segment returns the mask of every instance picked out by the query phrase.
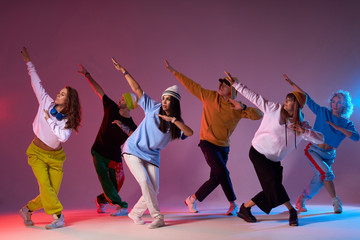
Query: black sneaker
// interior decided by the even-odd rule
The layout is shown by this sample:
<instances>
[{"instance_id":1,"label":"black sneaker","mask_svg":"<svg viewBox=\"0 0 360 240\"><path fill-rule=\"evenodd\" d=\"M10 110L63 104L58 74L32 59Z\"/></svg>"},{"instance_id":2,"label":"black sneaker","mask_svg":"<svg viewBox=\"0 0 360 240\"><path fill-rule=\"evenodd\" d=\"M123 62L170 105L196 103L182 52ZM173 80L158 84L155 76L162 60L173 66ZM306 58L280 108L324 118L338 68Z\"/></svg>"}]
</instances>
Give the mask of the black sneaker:
<instances>
[{"instance_id":1,"label":"black sneaker","mask_svg":"<svg viewBox=\"0 0 360 240\"><path fill-rule=\"evenodd\" d=\"M238 212L237 216L243 219L247 222L256 222L257 220L252 214L250 210L252 208L246 208L243 203L240 208L239 212Z\"/></svg>"},{"instance_id":2,"label":"black sneaker","mask_svg":"<svg viewBox=\"0 0 360 240\"><path fill-rule=\"evenodd\" d=\"M298 226L298 219L297 212L293 207L290 211L289 209L290 218L289 216L289 225L292 226Z\"/></svg>"}]
</instances>

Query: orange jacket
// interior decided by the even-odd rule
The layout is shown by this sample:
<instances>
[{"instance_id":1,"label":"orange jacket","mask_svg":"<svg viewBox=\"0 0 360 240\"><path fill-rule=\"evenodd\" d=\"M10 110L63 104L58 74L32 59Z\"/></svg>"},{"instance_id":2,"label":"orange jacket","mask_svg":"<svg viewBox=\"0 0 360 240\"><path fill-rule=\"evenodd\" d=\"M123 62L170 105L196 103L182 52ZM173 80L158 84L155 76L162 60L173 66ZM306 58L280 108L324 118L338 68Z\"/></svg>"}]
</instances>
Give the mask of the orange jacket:
<instances>
[{"instance_id":1,"label":"orange jacket","mask_svg":"<svg viewBox=\"0 0 360 240\"><path fill-rule=\"evenodd\" d=\"M183 84L186 89L203 103L203 109L201 122L200 139L208 141L218 146L229 146L230 141L229 139L241 118L246 118L254 120L258 120L262 118L263 114L259 109L248 107L244 110L236 110L232 109L234 106L223 98L217 91L210 90L202 88L200 85L179 72L175 72L175 77Z\"/></svg>"}]
</instances>

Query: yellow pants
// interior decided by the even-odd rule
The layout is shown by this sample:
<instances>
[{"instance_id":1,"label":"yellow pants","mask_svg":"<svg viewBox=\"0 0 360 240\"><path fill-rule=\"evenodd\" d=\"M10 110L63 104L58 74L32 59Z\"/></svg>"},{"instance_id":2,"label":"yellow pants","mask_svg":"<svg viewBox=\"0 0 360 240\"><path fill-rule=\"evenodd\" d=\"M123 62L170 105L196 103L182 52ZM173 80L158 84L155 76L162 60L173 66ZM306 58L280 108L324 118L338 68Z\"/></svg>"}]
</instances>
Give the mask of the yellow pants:
<instances>
[{"instance_id":1,"label":"yellow pants","mask_svg":"<svg viewBox=\"0 0 360 240\"><path fill-rule=\"evenodd\" d=\"M28 202L28 207L30 211L35 211L44 208L45 212L50 215L53 214L60 214L63 208L57 196L59 191L63 175L63 164L66 158L65 152L61 149L56 151L47 151L42 149L38 147L32 142L28 148L26 153L28 157L28 163L32 168L34 174L38 182L40 194L34 199Z\"/></svg>"}]
</instances>

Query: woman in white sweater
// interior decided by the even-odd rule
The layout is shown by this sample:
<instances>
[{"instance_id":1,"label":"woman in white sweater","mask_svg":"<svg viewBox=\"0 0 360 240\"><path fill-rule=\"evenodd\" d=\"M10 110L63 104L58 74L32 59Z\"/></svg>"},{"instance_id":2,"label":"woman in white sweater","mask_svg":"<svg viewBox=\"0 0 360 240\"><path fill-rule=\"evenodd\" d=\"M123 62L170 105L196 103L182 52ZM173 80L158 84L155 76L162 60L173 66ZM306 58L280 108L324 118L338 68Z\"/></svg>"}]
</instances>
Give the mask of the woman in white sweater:
<instances>
[{"instance_id":1,"label":"woman in white sweater","mask_svg":"<svg viewBox=\"0 0 360 240\"><path fill-rule=\"evenodd\" d=\"M301 110L306 102L306 95L297 91L287 94L284 104L269 101L251 90L227 73L227 79L233 84L232 86L241 94L260 109L264 114L262 121L252 141L252 147L250 148L249 157L253 164L262 188L260 192L247 202L242 204L238 216L248 222L256 222L256 218L251 213L250 208L256 205L263 211L269 215L271 209L283 204L288 208L290 216L289 221L289 226L298 226L297 212L291 204L287 193L282 183L282 168L280 161L299 144L302 139L304 139L318 144L323 142L323 135L312 129L308 122L303 120L303 115ZM234 104L235 108L241 108L240 104L233 100L229 100Z\"/></svg>"},{"instance_id":2,"label":"woman in white sweater","mask_svg":"<svg viewBox=\"0 0 360 240\"><path fill-rule=\"evenodd\" d=\"M74 88L67 86L60 90L55 99L50 97L43 87L41 81L31 60L26 48L22 48L21 54L27 65L32 87L39 104L37 113L33 123L33 131L35 136L27 150L28 161L38 182L39 188L39 195L27 203L24 207L20 209L19 214L23 218L25 226L30 226L35 225L31 219L32 213L43 208L46 213L54 216L54 221L46 226L46 229L52 229L66 226L65 225L64 215L62 213L63 207L59 200L57 195L59 191L63 175L63 164L66 158L65 152L63 151L62 144L68 140L73 129L77 132L81 121L81 108L78 93Z\"/></svg>"}]
</instances>

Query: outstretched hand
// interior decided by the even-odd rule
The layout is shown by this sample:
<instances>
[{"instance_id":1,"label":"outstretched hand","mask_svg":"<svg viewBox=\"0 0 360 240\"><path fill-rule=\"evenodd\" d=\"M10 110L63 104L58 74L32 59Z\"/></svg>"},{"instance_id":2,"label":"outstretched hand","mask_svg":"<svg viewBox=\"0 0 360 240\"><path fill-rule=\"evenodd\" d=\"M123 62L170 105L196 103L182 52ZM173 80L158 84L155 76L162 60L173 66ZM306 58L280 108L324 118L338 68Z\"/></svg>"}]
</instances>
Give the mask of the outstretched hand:
<instances>
[{"instance_id":1,"label":"outstretched hand","mask_svg":"<svg viewBox=\"0 0 360 240\"><path fill-rule=\"evenodd\" d=\"M283 74L283 78L284 77L286 82L287 82L292 86L294 86L294 82L290 80L290 78L285 74Z\"/></svg>"},{"instance_id":2,"label":"outstretched hand","mask_svg":"<svg viewBox=\"0 0 360 240\"><path fill-rule=\"evenodd\" d=\"M227 100L235 106L231 109L238 110L243 110L244 108L244 106L239 102L233 99L230 98Z\"/></svg>"},{"instance_id":3,"label":"outstretched hand","mask_svg":"<svg viewBox=\"0 0 360 240\"><path fill-rule=\"evenodd\" d=\"M123 123L119 120L115 120L111 123L113 124L117 124L120 128L122 124Z\"/></svg>"},{"instance_id":4,"label":"outstretched hand","mask_svg":"<svg viewBox=\"0 0 360 240\"><path fill-rule=\"evenodd\" d=\"M327 121L325 122L327 123L332 127L337 130L339 130L339 126L338 126L331 122Z\"/></svg>"},{"instance_id":5,"label":"outstretched hand","mask_svg":"<svg viewBox=\"0 0 360 240\"><path fill-rule=\"evenodd\" d=\"M334 123L327 121L326 121L329 125L338 131L342 132L345 135L350 138L350 137L355 133L351 131L336 125Z\"/></svg>"},{"instance_id":6,"label":"outstretched hand","mask_svg":"<svg viewBox=\"0 0 360 240\"><path fill-rule=\"evenodd\" d=\"M83 65L79 64L79 65L81 69L82 70L78 70L77 72L85 76L86 72L87 74L88 72L84 67Z\"/></svg>"},{"instance_id":7,"label":"outstretched hand","mask_svg":"<svg viewBox=\"0 0 360 240\"><path fill-rule=\"evenodd\" d=\"M21 51L21 54L25 62L31 62L31 59L27 51L26 47L23 47Z\"/></svg>"},{"instance_id":8,"label":"outstretched hand","mask_svg":"<svg viewBox=\"0 0 360 240\"><path fill-rule=\"evenodd\" d=\"M48 113L48 110L47 112L44 108L43 110L45 114L44 119L45 117L46 122L50 117Z\"/></svg>"},{"instance_id":9,"label":"outstretched hand","mask_svg":"<svg viewBox=\"0 0 360 240\"><path fill-rule=\"evenodd\" d=\"M226 71L224 71L227 76L226 78L229 82L231 85L238 81L235 77L232 77L230 73Z\"/></svg>"},{"instance_id":10,"label":"outstretched hand","mask_svg":"<svg viewBox=\"0 0 360 240\"><path fill-rule=\"evenodd\" d=\"M285 74L283 74L283 76L285 79L285 81L289 83L295 90L296 91L304 93L306 93L296 84Z\"/></svg>"},{"instance_id":11,"label":"outstretched hand","mask_svg":"<svg viewBox=\"0 0 360 240\"><path fill-rule=\"evenodd\" d=\"M305 133L305 129L303 128L298 124L292 124L288 126L290 127L289 128L297 133L297 135Z\"/></svg>"},{"instance_id":12,"label":"outstretched hand","mask_svg":"<svg viewBox=\"0 0 360 240\"><path fill-rule=\"evenodd\" d=\"M124 73L126 71L124 67L123 67L113 58L112 57L112 61L114 65L114 66L117 70L122 71Z\"/></svg>"},{"instance_id":13,"label":"outstretched hand","mask_svg":"<svg viewBox=\"0 0 360 240\"><path fill-rule=\"evenodd\" d=\"M164 59L166 67L166 68L169 72L174 73L176 71L169 63L166 59Z\"/></svg>"},{"instance_id":14,"label":"outstretched hand","mask_svg":"<svg viewBox=\"0 0 360 240\"><path fill-rule=\"evenodd\" d=\"M119 120L114 120L112 123L112 124L116 124L120 127L123 132L124 132L129 136L131 135L133 131L126 125L124 124Z\"/></svg>"},{"instance_id":15,"label":"outstretched hand","mask_svg":"<svg viewBox=\"0 0 360 240\"><path fill-rule=\"evenodd\" d=\"M158 116L164 120L168 122L171 122L174 118L175 117L171 117L166 115L157 114L157 116Z\"/></svg>"}]
</instances>

